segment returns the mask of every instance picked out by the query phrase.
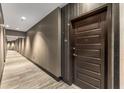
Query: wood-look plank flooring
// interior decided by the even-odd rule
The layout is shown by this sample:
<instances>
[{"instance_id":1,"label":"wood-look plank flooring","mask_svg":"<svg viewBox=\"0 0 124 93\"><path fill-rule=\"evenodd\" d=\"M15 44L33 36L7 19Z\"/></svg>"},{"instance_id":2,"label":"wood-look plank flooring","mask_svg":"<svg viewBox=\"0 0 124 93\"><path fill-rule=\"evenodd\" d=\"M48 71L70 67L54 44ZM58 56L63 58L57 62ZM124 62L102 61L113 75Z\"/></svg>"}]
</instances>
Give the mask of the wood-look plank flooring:
<instances>
[{"instance_id":1,"label":"wood-look plank flooring","mask_svg":"<svg viewBox=\"0 0 124 93\"><path fill-rule=\"evenodd\" d=\"M2 79L1 86L2 89L76 89L80 88L74 85L68 86L70 85L68 85L62 81L57 82L56 80L55 80L50 76L39 68L24 57L15 51L8 51L5 65Z\"/></svg>"}]
</instances>

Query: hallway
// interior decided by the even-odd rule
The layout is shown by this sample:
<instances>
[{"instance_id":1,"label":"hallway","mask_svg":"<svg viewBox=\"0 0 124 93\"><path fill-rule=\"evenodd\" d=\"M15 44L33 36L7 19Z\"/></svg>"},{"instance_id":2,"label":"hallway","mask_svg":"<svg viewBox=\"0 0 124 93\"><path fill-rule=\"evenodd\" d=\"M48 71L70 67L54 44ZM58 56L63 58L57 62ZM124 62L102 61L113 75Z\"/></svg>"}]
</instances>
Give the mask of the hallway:
<instances>
[{"instance_id":1,"label":"hallway","mask_svg":"<svg viewBox=\"0 0 124 93\"><path fill-rule=\"evenodd\" d=\"M0 28L1 26L0 35L0 88L3 89L111 89L115 88L116 89L120 88L120 84L121 80L124 76L121 76L120 72L124 67L120 67L120 31L120 13L119 8L120 4L110 3L1 3L0 8Z\"/></svg>"},{"instance_id":2,"label":"hallway","mask_svg":"<svg viewBox=\"0 0 124 93\"><path fill-rule=\"evenodd\" d=\"M8 89L18 89L16 88L21 89L49 89L50 88L55 89L65 89L78 88L78 87L74 85L70 86L66 84L62 81L57 82L57 81L52 78L52 77L48 75L43 71L28 60L24 57L15 51L8 51L5 65L2 79L1 88Z\"/></svg>"}]
</instances>

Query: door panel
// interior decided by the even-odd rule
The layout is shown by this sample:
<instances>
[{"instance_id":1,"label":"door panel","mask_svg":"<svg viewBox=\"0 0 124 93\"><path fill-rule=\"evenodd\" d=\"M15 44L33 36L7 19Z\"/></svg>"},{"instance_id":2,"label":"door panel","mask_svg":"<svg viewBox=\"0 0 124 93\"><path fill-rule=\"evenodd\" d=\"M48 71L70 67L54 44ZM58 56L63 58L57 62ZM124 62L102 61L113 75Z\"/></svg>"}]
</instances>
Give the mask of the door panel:
<instances>
[{"instance_id":1,"label":"door panel","mask_svg":"<svg viewBox=\"0 0 124 93\"><path fill-rule=\"evenodd\" d=\"M100 50L90 50L86 49L88 50L83 49L80 49L76 51L79 51L77 53L79 54L77 55L90 57L99 58L100 56L100 52L101 54Z\"/></svg>"},{"instance_id":2,"label":"door panel","mask_svg":"<svg viewBox=\"0 0 124 93\"><path fill-rule=\"evenodd\" d=\"M82 32L83 29L85 33L85 31L87 31L99 28L99 24L97 23L93 23L95 24L91 24L81 27L78 28L77 33L80 32Z\"/></svg>"},{"instance_id":3,"label":"door panel","mask_svg":"<svg viewBox=\"0 0 124 93\"><path fill-rule=\"evenodd\" d=\"M78 35L78 38L75 38L76 42L76 43L81 44L89 44L90 43L91 44L96 43L100 43L101 41L101 39L98 39L101 37L98 35L94 35L96 36L92 36L80 37Z\"/></svg>"},{"instance_id":4,"label":"door panel","mask_svg":"<svg viewBox=\"0 0 124 93\"><path fill-rule=\"evenodd\" d=\"M96 49L97 50L101 49L102 45L100 44L76 44L77 49Z\"/></svg>"},{"instance_id":5,"label":"door panel","mask_svg":"<svg viewBox=\"0 0 124 93\"><path fill-rule=\"evenodd\" d=\"M94 64L91 63L78 61L77 66L79 67L77 68L82 68L88 70L90 70L97 73L100 73L100 65Z\"/></svg>"},{"instance_id":6,"label":"door panel","mask_svg":"<svg viewBox=\"0 0 124 93\"><path fill-rule=\"evenodd\" d=\"M100 35L101 34L100 30L101 32L101 29L95 29L93 30L85 31L75 34L76 35L81 36L85 36L96 35Z\"/></svg>"},{"instance_id":7,"label":"door panel","mask_svg":"<svg viewBox=\"0 0 124 93\"><path fill-rule=\"evenodd\" d=\"M91 84L96 87L100 87L100 80L87 75L80 73L78 73L77 77L82 81L84 81L90 84Z\"/></svg>"},{"instance_id":8,"label":"door panel","mask_svg":"<svg viewBox=\"0 0 124 93\"><path fill-rule=\"evenodd\" d=\"M90 88L88 89L95 88L105 88L105 49L106 31L106 10L101 12L84 18L77 21L72 25L74 25L73 36L73 43L74 67L74 83L82 88Z\"/></svg>"}]
</instances>

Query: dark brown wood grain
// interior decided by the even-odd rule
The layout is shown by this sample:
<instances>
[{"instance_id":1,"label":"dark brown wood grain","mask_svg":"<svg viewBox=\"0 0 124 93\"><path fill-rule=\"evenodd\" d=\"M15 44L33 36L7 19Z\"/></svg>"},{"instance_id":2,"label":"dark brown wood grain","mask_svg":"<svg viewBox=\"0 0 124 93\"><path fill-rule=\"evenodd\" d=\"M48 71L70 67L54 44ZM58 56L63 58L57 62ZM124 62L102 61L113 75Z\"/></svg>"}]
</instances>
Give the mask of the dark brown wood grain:
<instances>
[{"instance_id":1,"label":"dark brown wood grain","mask_svg":"<svg viewBox=\"0 0 124 93\"><path fill-rule=\"evenodd\" d=\"M73 56L74 54L74 83L82 88L105 88L105 86L104 82L106 82L104 76L105 78L105 44L106 34L103 33L106 33L106 21L107 11L105 10L103 11L97 12L97 11L92 15L87 14L88 16L85 15L85 18L80 17L80 19L78 19L72 20L72 24L75 31L73 36L74 40L74 46L73 44L74 51ZM79 48L81 44L82 47L82 44L89 45L95 44L95 47L89 48L91 49L83 48ZM94 72L90 74L88 74L82 73L86 70L90 72ZM83 34L87 32L92 32L92 34ZM99 31L99 34L95 33L95 31ZM96 63L94 60L92 63L92 59L96 59ZM85 60L83 60L86 59L91 61L89 62ZM99 75L99 79L95 77ZM99 49L94 48L96 47L99 47ZM83 82L84 83L79 83L79 82ZM86 86L83 85L85 84ZM78 48L77 46L78 44ZM100 61L97 61L98 60Z\"/></svg>"},{"instance_id":2,"label":"dark brown wood grain","mask_svg":"<svg viewBox=\"0 0 124 93\"><path fill-rule=\"evenodd\" d=\"M114 4L108 3L110 4L105 4L101 6L94 9L92 9L92 6L90 11L87 11L87 10L83 3L79 3L75 4L76 3L70 3L72 4L68 4L62 8L62 30L63 36L62 41L63 41L62 45L65 47L62 47L62 76L64 81L69 84L72 84L73 82L74 71L75 67L73 62L74 58L72 55L74 51L73 48L75 39L72 37L76 37L78 36L82 37L90 35L92 36L97 35L104 40L103 35L106 34L105 43L106 43L105 46L106 47L105 54L106 59L105 60L105 67L107 67L105 70L105 77L104 77L106 82L105 84L105 88L119 88L119 46L119 11L118 4ZM106 21L107 23L106 33L102 33L103 31L101 33L101 29L99 29L99 25L97 24L91 25L89 26L93 28L94 29L89 29L88 20L92 20L92 22L98 21L98 16L93 18L86 19L86 17L96 14L94 11L97 11L97 13L103 12L103 11L107 11ZM87 44L80 43L82 44L76 44L76 46L78 49L78 50L82 49L86 49L88 50L93 48L95 50L100 50L101 52L101 48L105 48L100 43L94 44L96 43L89 44L85 43ZM98 53L94 55L92 52L90 55L90 59L85 56L84 56L78 57L78 60L82 60L82 58L80 57L83 57L83 61L90 62L94 64L100 64L101 61L98 57L97 59L99 53L97 52ZM76 21L80 21L81 25L84 25L82 28L80 25L77 31L74 30L75 26L68 21L74 22ZM83 73L88 73L89 76L89 73L95 76L96 79L97 75L99 79L100 75L98 74L85 69L84 70L80 69L82 72ZM93 86L88 87L85 82L78 82L81 84L85 87L88 88L93 88ZM93 39L87 38L89 40L94 41ZM113 65L115 69L113 71ZM67 42L64 41L66 38ZM83 30L85 30L86 31L81 32ZM113 47L113 43L114 45L116 47ZM113 54L114 50L116 52ZM116 38L115 40L112 38ZM79 20L82 19L81 21ZM103 28L105 27L100 27ZM74 33L77 32L79 33ZM112 36L115 35L114 37ZM87 55L89 54L84 54ZM98 5L97 3L96 5ZM69 26L68 24L69 22ZM95 27L93 26L95 25ZM85 25L85 28L85 29L84 28ZM103 41L102 43L104 43ZM94 58L95 56L96 58ZM114 79L113 77L114 75ZM75 20L76 19L78 20ZM86 20L83 20L84 19ZM97 20L94 20L95 19ZM67 56L68 55L70 56ZM104 85L104 82L103 83Z\"/></svg>"}]
</instances>

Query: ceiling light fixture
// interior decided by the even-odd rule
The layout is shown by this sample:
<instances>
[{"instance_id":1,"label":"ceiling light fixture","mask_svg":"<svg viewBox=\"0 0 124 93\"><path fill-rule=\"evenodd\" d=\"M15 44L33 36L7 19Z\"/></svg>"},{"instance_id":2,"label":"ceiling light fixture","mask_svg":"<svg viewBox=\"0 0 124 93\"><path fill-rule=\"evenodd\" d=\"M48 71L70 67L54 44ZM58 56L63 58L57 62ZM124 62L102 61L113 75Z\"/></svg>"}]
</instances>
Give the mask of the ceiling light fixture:
<instances>
[{"instance_id":1,"label":"ceiling light fixture","mask_svg":"<svg viewBox=\"0 0 124 93\"><path fill-rule=\"evenodd\" d=\"M11 26L7 25L6 25L7 28Z\"/></svg>"},{"instance_id":2,"label":"ceiling light fixture","mask_svg":"<svg viewBox=\"0 0 124 93\"><path fill-rule=\"evenodd\" d=\"M19 28L16 28L16 30L19 30Z\"/></svg>"},{"instance_id":3,"label":"ceiling light fixture","mask_svg":"<svg viewBox=\"0 0 124 93\"><path fill-rule=\"evenodd\" d=\"M22 16L21 19L22 21L26 20L26 17Z\"/></svg>"}]
</instances>

